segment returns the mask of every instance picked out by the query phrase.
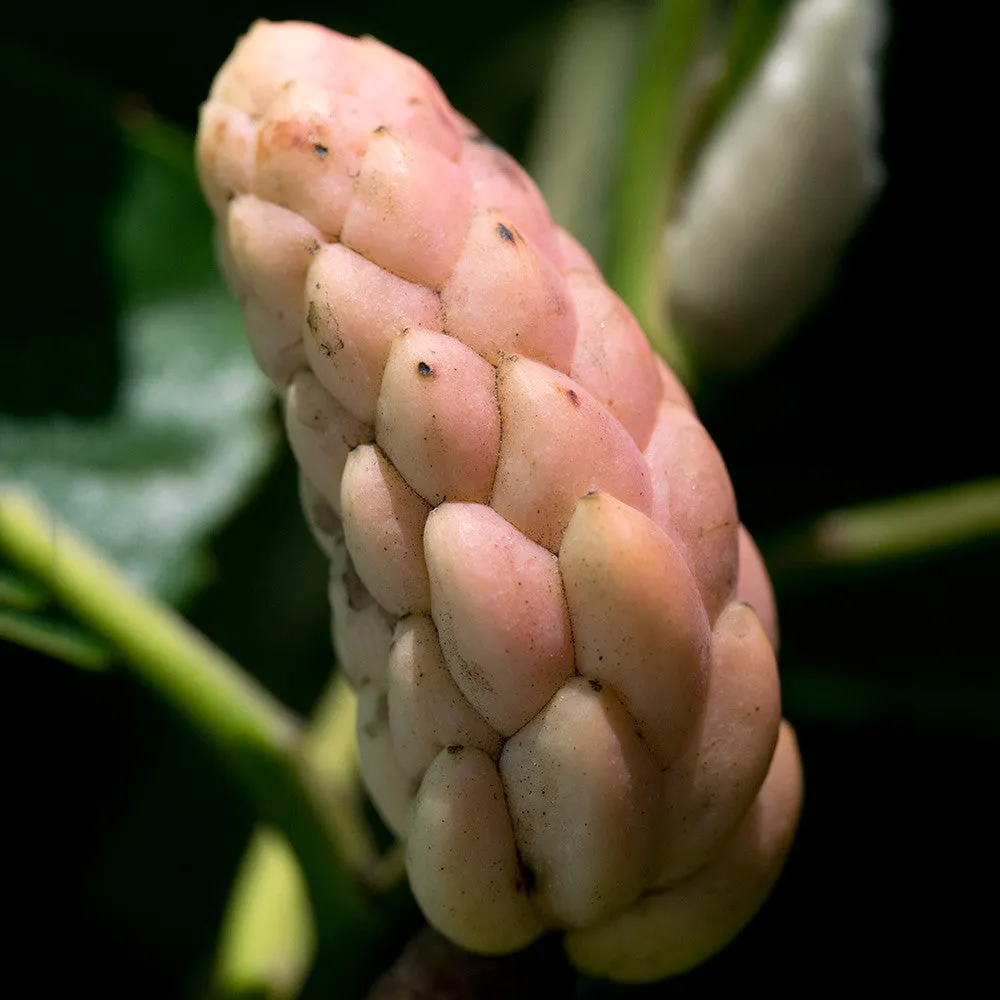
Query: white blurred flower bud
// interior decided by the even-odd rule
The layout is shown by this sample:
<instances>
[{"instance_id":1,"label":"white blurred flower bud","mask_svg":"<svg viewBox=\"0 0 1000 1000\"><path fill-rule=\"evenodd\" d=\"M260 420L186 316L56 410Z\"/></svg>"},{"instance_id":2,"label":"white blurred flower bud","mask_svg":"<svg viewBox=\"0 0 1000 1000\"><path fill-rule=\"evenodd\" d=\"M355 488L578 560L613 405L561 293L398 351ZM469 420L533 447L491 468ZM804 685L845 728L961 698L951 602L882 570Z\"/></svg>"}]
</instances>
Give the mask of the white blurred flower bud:
<instances>
[{"instance_id":1,"label":"white blurred flower bud","mask_svg":"<svg viewBox=\"0 0 1000 1000\"><path fill-rule=\"evenodd\" d=\"M877 59L882 46L886 16L882 0L795 0L767 56L704 149L681 200L678 216L665 228L668 310L693 350L706 364L733 369L756 359L775 344L826 285L842 249L882 186L883 172L877 149L879 127Z\"/></svg>"}]
</instances>

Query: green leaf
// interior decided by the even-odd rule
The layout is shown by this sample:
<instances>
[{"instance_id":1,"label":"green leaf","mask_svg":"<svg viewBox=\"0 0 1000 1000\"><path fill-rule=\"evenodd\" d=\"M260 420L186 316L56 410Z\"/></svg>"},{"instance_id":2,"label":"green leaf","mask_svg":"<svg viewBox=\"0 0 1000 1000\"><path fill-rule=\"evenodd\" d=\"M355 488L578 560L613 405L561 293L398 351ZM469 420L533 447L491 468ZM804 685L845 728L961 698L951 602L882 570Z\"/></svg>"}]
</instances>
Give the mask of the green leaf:
<instances>
[{"instance_id":1,"label":"green leaf","mask_svg":"<svg viewBox=\"0 0 1000 1000\"><path fill-rule=\"evenodd\" d=\"M193 168L193 139L182 131L138 108L121 113L120 121L126 153L127 186L112 233L113 261L123 301L130 307L160 301L204 287L224 291L213 259L211 218Z\"/></svg>"},{"instance_id":2,"label":"green leaf","mask_svg":"<svg viewBox=\"0 0 1000 1000\"><path fill-rule=\"evenodd\" d=\"M177 603L209 576L204 544L233 513L269 466L279 439L271 412L273 395L245 345L240 314L212 262L211 218L200 193L193 167L192 139L142 113L131 113L121 125L127 158L126 185L112 220L110 250L118 291L118 336L121 374L112 412L89 420L55 414L30 419L0 413L0 482L42 495L45 503L108 554L133 582ZM64 322L71 330L75 318L70 310Z\"/></svg>"}]
</instances>

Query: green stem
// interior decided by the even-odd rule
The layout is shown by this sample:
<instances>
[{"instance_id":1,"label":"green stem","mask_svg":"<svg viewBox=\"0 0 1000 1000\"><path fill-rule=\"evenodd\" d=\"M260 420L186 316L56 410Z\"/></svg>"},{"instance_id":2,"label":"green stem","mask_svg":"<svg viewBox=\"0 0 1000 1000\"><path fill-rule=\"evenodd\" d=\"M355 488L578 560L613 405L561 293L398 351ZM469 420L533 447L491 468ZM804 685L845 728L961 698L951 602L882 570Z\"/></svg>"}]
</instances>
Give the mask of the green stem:
<instances>
[{"instance_id":1,"label":"green stem","mask_svg":"<svg viewBox=\"0 0 1000 1000\"><path fill-rule=\"evenodd\" d=\"M259 825L241 865L227 909L219 946L213 993L214 1000L230 1000L250 996L264 1000L287 1000L298 995L309 971L315 951L313 926L300 867L284 836ZM303 735L303 754L322 785L331 821L335 822L344 860L370 890L381 893L391 889L405 874L398 845L381 856L364 817L355 732L356 696L344 676L336 673L323 695Z\"/></svg>"},{"instance_id":2,"label":"green stem","mask_svg":"<svg viewBox=\"0 0 1000 1000\"><path fill-rule=\"evenodd\" d=\"M249 997L265 1000L290 1000L299 993L315 954L315 933L301 868L286 839L276 831L264 825L257 825L235 879L222 926L211 996L215 1000L238 1000Z\"/></svg>"},{"instance_id":3,"label":"green stem","mask_svg":"<svg viewBox=\"0 0 1000 1000\"><path fill-rule=\"evenodd\" d=\"M4 607L27 613L40 611L48 601L48 595L39 587L0 570L0 607Z\"/></svg>"},{"instance_id":4,"label":"green stem","mask_svg":"<svg viewBox=\"0 0 1000 1000\"><path fill-rule=\"evenodd\" d=\"M84 670L101 671L108 669L112 659L110 651L100 643L62 623L32 615L0 609L0 640L5 640L36 651Z\"/></svg>"},{"instance_id":5,"label":"green stem","mask_svg":"<svg viewBox=\"0 0 1000 1000\"><path fill-rule=\"evenodd\" d=\"M716 108L720 112L726 110L757 69L775 37L787 5L787 0L735 0L728 21L725 62L722 79L718 88Z\"/></svg>"},{"instance_id":6,"label":"green stem","mask_svg":"<svg viewBox=\"0 0 1000 1000\"><path fill-rule=\"evenodd\" d=\"M191 724L220 755L267 821L285 833L302 866L316 920L319 948L349 958L372 932L375 916L343 860L334 827L325 814L318 780L302 758L299 723L279 702L172 610L138 592L107 563L76 536L23 495L0 490L0 546L12 563L38 579L81 623L114 646L133 673Z\"/></svg>"},{"instance_id":7,"label":"green stem","mask_svg":"<svg viewBox=\"0 0 1000 1000\"><path fill-rule=\"evenodd\" d=\"M331 807L329 811L337 826L339 842L343 845L345 860L364 883L375 889L380 888L372 882L379 866L380 854L363 815L363 794L361 789L357 742L355 731L357 697L345 677L339 673L334 676L316 707L303 736L303 753L314 773L319 777Z\"/></svg>"},{"instance_id":8,"label":"green stem","mask_svg":"<svg viewBox=\"0 0 1000 1000\"><path fill-rule=\"evenodd\" d=\"M706 33L715 5L711 0L659 0L652 6L641 51L626 133L611 234L609 281L633 311L653 345L684 381L690 383L692 371L682 348L668 328L663 313L662 228L676 205L683 141L690 102L689 95L692 69L702 54Z\"/></svg>"},{"instance_id":9,"label":"green stem","mask_svg":"<svg viewBox=\"0 0 1000 1000\"><path fill-rule=\"evenodd\" d=\"M787 4L786 0L733 0L727 12L719 46L719 57L713 76L706 80L703 92L697 95L685 125L678 163L679 181L686 179L694 167L703 148L761 63L775 36Z\"/></svg>"},{"instance_id":10,"label":"green stem","mask_svg":"<svg viewBox=\"0 0 1000 1000\"><path fill-rule=\"evenodd\" d=\"M622 144L622 123L627 114L631 83L621 67L631 65L638 46L643 12L635 6L615 0L586 0L569 8L557 44L529 146L528 168L544 196L554 219L576 237L602 268L606 264L610 200Z\"/></svg>"},{"instance_id":11,"label":"green stem","mask_svg":"<svg viewBox=\"0 0 1000 1000\"><path fill-rule=\"evenodd\" d=\"M976 540L1000 536L1000 478L990 478L828 512L809 525L762 547L770 570L776 578L827 567L857 567L883 564L934 553Z\"/></svg>"}]
</instances>

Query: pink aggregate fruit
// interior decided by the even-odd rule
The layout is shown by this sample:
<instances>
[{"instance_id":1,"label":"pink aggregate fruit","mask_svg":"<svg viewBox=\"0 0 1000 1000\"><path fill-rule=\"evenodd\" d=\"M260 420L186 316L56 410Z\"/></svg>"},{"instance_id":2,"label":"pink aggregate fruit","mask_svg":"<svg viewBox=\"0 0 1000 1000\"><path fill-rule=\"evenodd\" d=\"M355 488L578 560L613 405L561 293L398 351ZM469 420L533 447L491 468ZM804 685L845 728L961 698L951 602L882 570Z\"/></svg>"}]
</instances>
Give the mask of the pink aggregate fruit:
<instances>
[{"instance_id":1,"label":"pink aggregate fruit","mask_svg":"<svg viewBox=\"0 0 1000 1000\"><path fill-rule=\"evenodd\" d=\"M288 439L300 465L304 512L329 559L334 642L341 668L359 692L357 729L364 782L385 823L405 842L408 879L428 921L460 945L488 954L518 950L551 929L563 930L570 959L585 972L625 981L656 979L693 967L724 946L761 906L778 875L798 822L803 781L794 733L781 716L776 660L777 624L767 571L739 519L726 467L677 378L652 352L642 331L581 246L552 222L538 189L516 162L452 109L434 79L417 63L371 38L351 39L316 25L258 21L219 71L202 112L196 155L204 191L217 219L219 260L243 308L252 352L284 400Z\"/></svg>"}]
</instances>

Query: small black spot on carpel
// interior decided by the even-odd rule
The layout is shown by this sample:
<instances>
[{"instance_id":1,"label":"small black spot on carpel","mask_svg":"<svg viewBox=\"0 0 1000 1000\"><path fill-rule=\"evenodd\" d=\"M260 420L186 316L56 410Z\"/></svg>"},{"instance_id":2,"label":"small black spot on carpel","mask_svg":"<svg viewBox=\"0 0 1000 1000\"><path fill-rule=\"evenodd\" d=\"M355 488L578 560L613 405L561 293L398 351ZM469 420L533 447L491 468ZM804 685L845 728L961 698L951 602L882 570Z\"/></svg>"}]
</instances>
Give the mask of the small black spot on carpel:
<instances>
[{"instance_id":1,"label":"small black spot on carpel","mask_svg":"<svg viewBox=\"0 0 1000 1000\"><path fill-rule=\"evenodd\" d=\"M496 232L500 238L513 244L516 242L514 234L504 223L498 222L496 226Z\"/></svg>"},{"instance_id":2,"label":"small black spot on carpel","mask_svg":"<svg viewBox=\"0 0 1000 1000\"><path fill-rule=\"evenodd\" d=\"M307 253L314 255L319 252L320 248L320 242L314 238L306 247Z\"/></svg>"},{"instance_id":3,"label":"small black spot on carpel","mask_svg":"<svg viewBox=\"0 0 1000 1000\"><path fill-rule=\"evenodd\" d=\"M446 747L448 755L456 755L460 753L465 749L464 745L457 744L453 744Z\"/></svg>"},{"instance_id":4,"label":"small black spot on carpel","mask_svg":"<svg viewBox=\"0 0 1000 1000\"><path fill-rule=\"evenodd\" d=\"M318 158L323 159L328 155L328 147L319 143L314 143L313 148Z\"/></svg>"},{"instance_id":5,"label":"small black spot on carpel","mask_svg":"<svg viewBox=\"0 0 1000 1000\"><path fill-rule=\"evenodd\" d=\"M374 129L374 134L381 134L387 132L387 127L381 124Z\"/></svg>"},{"instance_id":6,"label":"small black spot on carpel","mask_svg":"<svg viewBox=\"0 0 1000 1000\"><path fill-rule=\"evenodd\" d=\"M424 361L419 361L417 365L417 373L421 376L427 377L434 375L433 367Z\"/></svg>"},{"instance_id":7,"label":"small black spot on carpel","mask_svg":"<svg viewBox=\"0 0 1000 1000\"><path fill-rule=\"evenodd\" d=\"M576 406L580 406L581 404L580 400L577 393L574 389L567 390L567 395L571 402Z\"/></svg>"},{"instance_id":8,"label":"small black spot on carpel","mask_svg":"<svg viewBox=\"0 0 1000 1000\"><path fill-rule=\"evenodd\" d=\"M588 682L591 688L596 692L600 692L603 688L603 684L599 680L595 679L589 679Z\"/></svg>"},{"instance_id":9,"label":"small black spot on carpel","mask_svg":"<svg viewBox=\"0 0 1000 1000\"><path fill-rule=\"evenodd\" d=\"M318 341L318 348L320 352L324 357L328 358L332 357L333 350L330 344L325 341Z\"/></svg>"}]
</instances>

